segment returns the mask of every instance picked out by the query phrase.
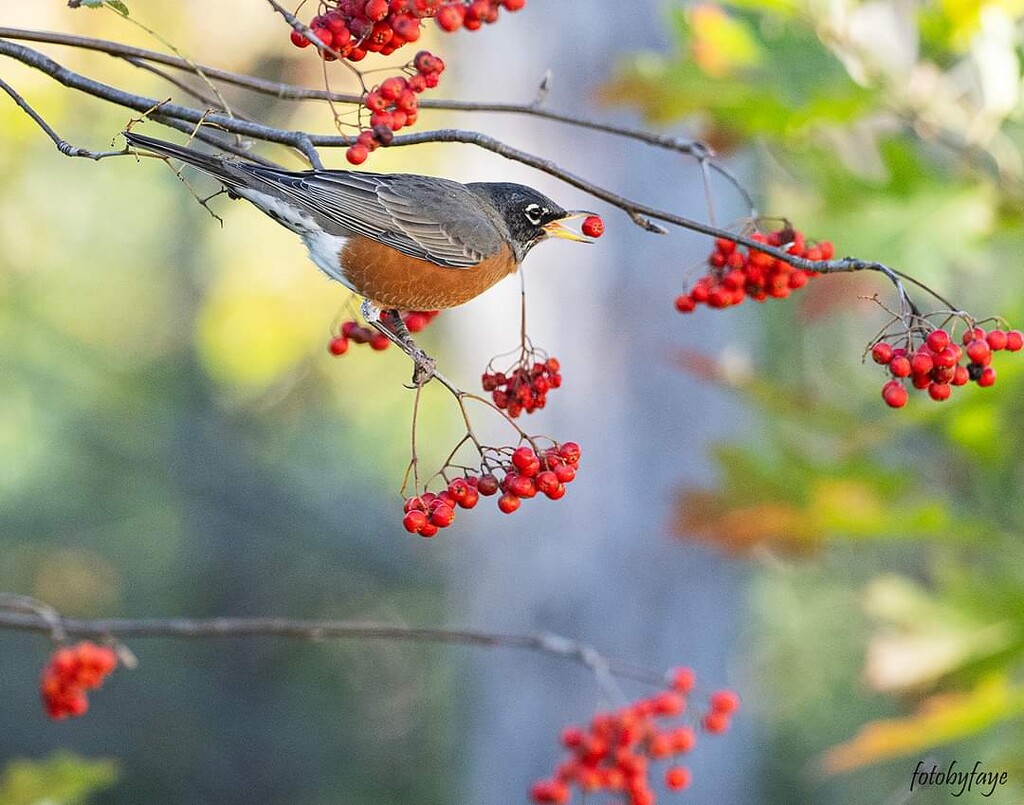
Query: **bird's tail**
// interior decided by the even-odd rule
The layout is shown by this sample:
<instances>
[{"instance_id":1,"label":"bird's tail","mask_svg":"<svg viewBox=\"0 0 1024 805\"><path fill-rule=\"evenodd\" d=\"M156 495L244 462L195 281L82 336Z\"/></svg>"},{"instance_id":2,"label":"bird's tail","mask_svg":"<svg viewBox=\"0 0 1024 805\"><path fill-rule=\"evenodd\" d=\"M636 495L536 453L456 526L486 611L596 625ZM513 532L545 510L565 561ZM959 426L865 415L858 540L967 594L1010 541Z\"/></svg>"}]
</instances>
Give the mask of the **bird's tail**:
<instances>
[{"instance_id":1,"label":"bird's tail","mask_svg":"<svg viewBox=\"0 0 1024 805\"><path fill-rule=\"evenodd\" d=\"M178 160L214 177L230 188L243 186L247 184L244 173L220 158L194 149L131 132L126 130L123 135L129 144L135 148Z\"/></svg>"}]
</instances>

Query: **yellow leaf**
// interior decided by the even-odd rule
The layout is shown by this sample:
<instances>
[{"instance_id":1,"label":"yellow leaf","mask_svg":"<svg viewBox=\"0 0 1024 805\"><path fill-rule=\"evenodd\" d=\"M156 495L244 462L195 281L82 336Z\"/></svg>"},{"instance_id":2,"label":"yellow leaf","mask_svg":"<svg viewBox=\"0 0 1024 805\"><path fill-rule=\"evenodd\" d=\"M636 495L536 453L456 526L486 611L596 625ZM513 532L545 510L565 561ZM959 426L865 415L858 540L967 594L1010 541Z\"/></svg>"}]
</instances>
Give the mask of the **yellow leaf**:
<instances>
[{"instance_id":1,"label":"yellow leaf","mask_svg":"<svg viewBox=\"0 0 1024 805\"><path fill-rule=\"evenodd\" d=\"M695 62L703 72L712 77L718 78L758 64L761 59L760 45L743 23L730 17L720 6L709 4L693 6L687 13L688 21L692 36L691 51Z\"/></svg>"},{"instance_id":2,"label":"yellow leaf","mask_svg":"<svg viewBox=\"0 0 1024 805\"><path fill-rule=\"evenodd\" d=\"M827 775L844 773L888 759L918 755L925 750L962 739L980 732L997 722L1018 718L1024 715L1024 689L1012 687L1003 674L987 677L971 691L939 694L924 700L916 713L908 717L876 721L865 724L853 738L826 751L820 758L820 766Z\"/></svg>"}]
</instances>

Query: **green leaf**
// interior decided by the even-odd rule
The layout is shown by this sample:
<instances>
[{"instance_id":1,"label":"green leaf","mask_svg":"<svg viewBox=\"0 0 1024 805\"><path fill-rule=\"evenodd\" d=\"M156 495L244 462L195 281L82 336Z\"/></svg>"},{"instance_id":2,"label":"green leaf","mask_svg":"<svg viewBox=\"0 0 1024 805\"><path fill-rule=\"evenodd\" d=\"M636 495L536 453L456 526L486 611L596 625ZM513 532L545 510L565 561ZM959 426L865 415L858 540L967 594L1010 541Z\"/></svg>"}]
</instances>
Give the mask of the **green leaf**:
<instances>
[{"instance_id":1,"label":"green leaf","mask_svg":"<svg viewBox=\"0 0 1024 805\"><path fill-rule=\"evenodd\" d=\"M47 759L34 761L22 759L10 761L0 776L0 801L6 805L84 805L91 800L94 794L110 787L116 782L118 775L116 763L110 760L91 760L66 752L56 752Z\"/></svg>"},{"instance_id":2,"label":"green leaf","mask_svg":"<svg viewBox=\"0 0 1024 805\"><path fill-rule=\"evenodd\" d=\"M129 15L129 10L126 4L120 0L106 0L106 4L107 6L123 16L128 17Z\"/></svg>"}]
</instances>

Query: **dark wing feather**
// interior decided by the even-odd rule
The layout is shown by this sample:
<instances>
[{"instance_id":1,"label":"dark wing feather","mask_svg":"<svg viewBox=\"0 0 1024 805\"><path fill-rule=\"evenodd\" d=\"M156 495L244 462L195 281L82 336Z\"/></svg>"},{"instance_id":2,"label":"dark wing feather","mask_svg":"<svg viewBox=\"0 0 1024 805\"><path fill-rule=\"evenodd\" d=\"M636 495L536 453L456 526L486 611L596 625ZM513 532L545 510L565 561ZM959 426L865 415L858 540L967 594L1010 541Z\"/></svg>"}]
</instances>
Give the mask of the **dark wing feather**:
<instances>
[{"instance_id":1,"label":"dark wing feather","mask_svg":"<svg viewBox=\"0 0 1024 805\"><path fill-rule=\"evenodd\" d=\"M402 174L377 174L341 171L288 173L243 163L244 169L281 192L291 201L312 213L328 230L341 234L359 234L392 247L407 255L446 267L470 268L501 249L506 238L497 223L483 211L480 198L463 185L447 180Z\"/></svg>"}]
</instances>

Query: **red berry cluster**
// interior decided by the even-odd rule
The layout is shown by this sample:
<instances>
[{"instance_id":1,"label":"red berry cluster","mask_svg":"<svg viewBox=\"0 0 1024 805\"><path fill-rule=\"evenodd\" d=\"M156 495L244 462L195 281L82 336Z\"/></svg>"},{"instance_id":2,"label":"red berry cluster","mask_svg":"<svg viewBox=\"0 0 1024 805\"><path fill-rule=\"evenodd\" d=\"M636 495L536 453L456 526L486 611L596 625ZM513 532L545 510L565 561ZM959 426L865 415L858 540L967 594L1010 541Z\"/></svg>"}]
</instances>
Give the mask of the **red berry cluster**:
<instances>
[{"instance_id":1,"label":"red berry cluster","mask_svg":"<svg viewBox=\"0 0 1024 805\"><path fill-rule=\"evenodd\" d=\"M497 21L499 10L517 11L524 7L526 0L332 0L334 8L313 18L309 26L313 34L325 45L353 63L360 61L369 53L391 54L401 47L420 38L423 18L435 17L443 30L451 32L463 28L477 31L483 24ZM312 44L300 31L291 31L291 41L296 47L303 48ZM324 52L324 59L335 60L335 55Z\"/></svg>"},{"instance_id":2,"label":"red berry cluster","mask_svg":"<svg viewBox=\"0 0 1024 805\"><path fill-rule=\"evenodd\" d=\"M748 296L760 302L768 298L787 298L792 291L804 286L810 278L817 276L817 272L796 268L762 251L747 248L727 239L719 238L708 260L710 270L695 283L688 293L678 296L675 301L676 310L683 313L690 313L701 303L713 308L725 308L742 303ZM782 229L766 234L754 233L750 239L767 245L785 249L789 254L813 261L823 261L831 259L834 253L833 245L828 240L808 245L802 233L787 226Z\"/></svg>"},{"instance_id":3,"label":"red berry cluster","mask_svg":"<svg viewBox=\"0 0 1024 805\"><path fill-rule=\"evenodd\" d=\"M526 5L526 0L460 0L456 2L435 2L428 5L440 6L436 12L438 25L447 32L453 32L461 28L472 31L478 30L483 24L497 22L501 7L510 12L521 10Z\"/></svg>"},{"instance_id":4,"label":"red berry cluster","mask_svg":"<svg viewBox=\"0 0 1024 805\"><path fill-rule=\"evenodd\" d=\"M348 350L351 343L360 344L369 344L374 351L382 351L388 348L391 342L385 335L371 328L359 324L353 320L343 322L339 333L328 342L328 349L331 354L337 356L344 355ZM441 311L408 311L402 314L403 323L410 332L415 333L422 331Z\"/></svg>"},{"instance_id":5,"label":"red berry cluster","mask_svg":"<svg viewBox=\"0 0 1024 805\"><path fill-rule=\"evenodd\" d=\"M40 685L40 691L47 715L51 718L57 720L84 715L89 708L86 691L99 688L104 680L117 666L117 655L113 648L98 645L84 640L73 647L64 647L56 650L43 670Z\"/></svg>"},{"instance_id":6,"label":"red berry cluster","mask_svg":"<svg viewBox=\"0 0 1024 805\"><path fill-rule=\"evenodd\" d=\"M486 463L480 475L468 474L450 481L446 489L438 494L429 492L408 498L404 505L405 516L402 524L408 532L431 538L441 529L453 524L457 508L471 509L477 505L481 496L488 497L502 493L498 500L498 507L503 513L510 514L519 508L523 499L533 498L539 493L554 501L564 497L567 485L575 479L580 457L580 446L574 442L565 442L537 453L532 447L522 446L507 453L507 460Z\"/></svg>"},{"instance_id":7,"label":"red berry cluster","mask_svg":"<svg viewBox=\"0 0 1024 805\"><path fill-rule=\"evenodd\" d=\"M697 743L697 732L692 726L660 723L685 715L687 708L687 696L692 690L694 675L689 668L679 668L674 674L669 688L649 698L641 699L617 711L597 714L587 728L569 727L562 732L561 743L569 752L568 758L557 767L554 777L536 782L531 789L530 796L535 803L555 803L563 805L571 800L571 786L576 785L584 796L603 791L631 805L653 805L657 799L651 783L651 766L653 762L674 759L691 751ZM715 734L724 732L739 706L739 697L731 690L720 690L711 695L708 710L700 722L703 732ZM680 765L672 765L664 773L664 783L669 790L679 791L688 787L691 781L690 769Z\"/></svg>"},{"instance_id":8,"label":"red berry cluster","mask_svg":"<svg viewBox=\"0 0 1024 805\"><path fill-rule=\"evenodd\" d=\"M905 382L909 379L912 387L918 390L926 390L931 399L942 402L951 396L953 386L963 386L972 381L983 387L993 386L996 381L996 371L991 365L994 352L1004 350L1014 352L1024 348L1024 336L1020 331L995 329L987 332L979 327L969 327L962 336L963 348L954 342L949 332L944 329L932 329L915 350L912 337L908 339L906 347L896 347L881 339L870 348L873 361L887 367L891 378L882 388L882 397L890 407L901 408L907 403L909 394Z\"/></svg>"},{"instance_id":9,"label":"red berry cluster","mask_svg":"<svg viewBox=\"0 0 1024 805\"><path fill-rule=\"evenodd\" d=\"M545 407L547 394L550 390L560 388L562 381L559 361L554 358L535 360L532 354L526 353L516 366L504 372L494 372L489 365L482 377L482 388L491 393L494 404L499 408L505 410L509 417L516 418L524 412L528 414Z\"/></svg>"},{"instance_id":10,"label":"red berry cluster","mask_svg":"<svg viewBox=\"0 0 1024 805\"><path fill-rule=\"evenodd\" d=\"M366 94L363 104L370 114L369 128L360 132L356 143L346 151L346 157L349 162L357 165L363 163L371 152L392 142L394 133L405 127L416 123L418 115L418 93L437 86L441 72L446 68L443 60L427 51L420 51L412 63L415 73L409 77L398 76L390 77Z\"/></svg>"}]
</instances>

